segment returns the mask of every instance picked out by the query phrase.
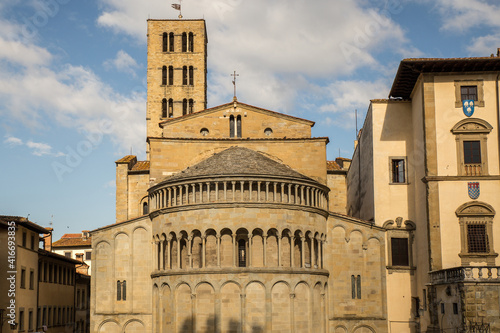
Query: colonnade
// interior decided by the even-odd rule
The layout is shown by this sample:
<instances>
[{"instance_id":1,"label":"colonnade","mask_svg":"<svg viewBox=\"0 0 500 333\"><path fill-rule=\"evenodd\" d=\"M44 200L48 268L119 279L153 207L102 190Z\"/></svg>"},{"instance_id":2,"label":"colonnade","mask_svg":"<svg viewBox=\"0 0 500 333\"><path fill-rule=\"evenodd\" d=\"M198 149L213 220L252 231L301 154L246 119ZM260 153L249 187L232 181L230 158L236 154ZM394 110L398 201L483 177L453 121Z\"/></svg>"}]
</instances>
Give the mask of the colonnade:
<instances>
[{"instance_id":1,"label":"colonnade","mask_svg":"<svg viewBox=\"0 0 500 333\"><path fill-rule=\"evenodd\" d=\"M276 181L256 180L234 179L234 180L199 182L165 185L152 191L149 197L152 211L164 208L187 205L224 202L258 202L288 204L316 207L316 208L327 209L328 205L328 196L326 190L315 185L309 184Z\"/></svg>"},{"instance_id":2,"label":"colonnade","mask_svg":"<svg viewBox=\"0 0 500 333\"><path fill-rule=\"evenodd\" d=\"M172 232L155 236L153 241L154 269L161 270L200 269L214 267L286 267L323 269L323 247L326 235L309 231L303 232L298 230L293 233L287 229L281 233L274 229L264 233L259 228L249 233L245 228L234 232L226 228L220 232L211 229L202 234L197 230L190 232L182 231L178 233Z\"/></svg>"}]
</instances>

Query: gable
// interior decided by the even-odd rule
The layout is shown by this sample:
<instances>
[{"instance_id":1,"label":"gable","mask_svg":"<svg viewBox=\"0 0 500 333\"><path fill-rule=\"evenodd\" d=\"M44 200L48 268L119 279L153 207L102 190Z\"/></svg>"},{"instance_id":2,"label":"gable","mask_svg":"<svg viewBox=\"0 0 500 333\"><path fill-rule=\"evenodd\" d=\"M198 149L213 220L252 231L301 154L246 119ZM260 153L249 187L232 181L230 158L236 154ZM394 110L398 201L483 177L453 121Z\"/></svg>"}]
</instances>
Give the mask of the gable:
<instances>
[{"instance_id":1,"label":"gable","mask_svg":"<svg viewBox=\"0 0 500 333\"><path fill-rule=\"evenodd\" d=\"M168 138L231 138L230 131L232 121L236 127L239 119L241 122L241 138L260 138L264 139L269 138L307 138L311 137L311 128L315 122L255 107L237 102L223 105L166 121L160 124L163 129L163 137Z\"/></svg>"}]
</instances>

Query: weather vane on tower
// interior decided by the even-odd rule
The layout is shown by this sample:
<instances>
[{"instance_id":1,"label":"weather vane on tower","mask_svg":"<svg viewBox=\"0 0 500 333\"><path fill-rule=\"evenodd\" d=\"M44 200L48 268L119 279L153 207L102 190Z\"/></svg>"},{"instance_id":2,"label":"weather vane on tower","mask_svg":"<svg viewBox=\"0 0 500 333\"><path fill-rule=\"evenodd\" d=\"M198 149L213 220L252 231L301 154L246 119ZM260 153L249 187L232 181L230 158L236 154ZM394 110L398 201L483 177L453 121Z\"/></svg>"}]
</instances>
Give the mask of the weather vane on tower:
<instances>
[{"instance_id":1,"label":"weather vane on tower","mask_svg":"<svg viewBox=\"0 0 500 333\"><path fill-rule=\"evenodd\" d=\"M179 0L179 4L174 4L170 5L175 9L180 11L178 18L181 19L183 18L182 14L181 5L182 0Z\"/></svg>"}]
</instances>

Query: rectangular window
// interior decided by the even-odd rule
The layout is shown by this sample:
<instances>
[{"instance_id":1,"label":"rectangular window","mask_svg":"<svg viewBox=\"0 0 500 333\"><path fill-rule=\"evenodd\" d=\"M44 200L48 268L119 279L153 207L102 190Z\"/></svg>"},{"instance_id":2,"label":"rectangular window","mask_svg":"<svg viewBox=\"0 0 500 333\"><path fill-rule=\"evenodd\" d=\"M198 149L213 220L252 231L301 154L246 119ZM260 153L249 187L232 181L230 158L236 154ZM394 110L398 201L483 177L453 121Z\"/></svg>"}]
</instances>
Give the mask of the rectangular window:
<instances>
[{"instance_id":1,"label":"rectangular window","mask_svg":"<svg viewBox=\"0 0 500 333\"><path fill-rule=\"evenodd\" d=\"M31 249L34 250L35 248L35 239L34 235L31 235Z\"/></svg>"},{"instance_id":2,"label":"rectangular window","mask_svg":"<svg viewBox=\"0 0 500 333\"><path fill-rule=\"evenodd\" d=\"M458 315L458 303L453 303L453 313L456 315Z\"/></svg>"},{"instance_id":3,"label":"rectangular window","mask_svg":"<svg viewBox=\"0 0 500 333\"><path fill-rule=\"evenodd\" d=\"M392 183L405 183L405 160L403 159L394 159L391 161L392 177Z\"/></svg>"},{"instance_id":4,"label":"rectangular window","mask_svg":"<svg viewBox=\"0 0 500 333\"><path fill-rule=\"evenodd\" d=\"M86 307L85 291L86 290L82 290L82 308L85 309Z\"/></svg>"},{"instance_id":5,"label":"rectangular window","mask_svg":"<svg viewBox=\"0 0 500 333\"><path fill-rule=\"evenodd\" d=\"M52 309L50 306L48 309L48 315L47 326L51 326L52 322Z\"/></svg>"},{"instance_id":6,"label":"rectangular window","mask_svg":"<svg viewBox=\"0 0 500 333\"><path fill-rule=\"evenodd\" d=\"M34 270L32 269L30 269L29 287L29 289L33 290L34 288Z\"/></svg>"},{"instance_id":7,"label":"rectangular window","mask_svg":"<svg viewBox=\"0 0 500 333\"><path fill-rule=\"evenodd\" d=\"M33 312L31 309L29 312L28 323L28 327L29 331L33 331Z\"/></svg>"},{"instance_id":8,"label":"rectangular window","mask_svg":"<svg viewBox=\"0 0 500 333\"><path fill-rule=\"evenodd\" d=\"M24 329L24 310L20 310L19 313L19 331L23 331Z\"/></svg>"},{"instance_id":9,"label":"rectangular window","mask_svg":"<svg viewBox=\"0 0 500 333\"><path fill-rule=\"evenodd\" d=\"M71 258L71 252L69 251L70 252L66 252L64 253L65 257Z\"/></svg>"},{"instance_id":10,"label":"rectangular window","mask_svg":"<svg viewBox=\"0 0 500 333\"><path fill-rule=\"evenodd\" d=\"M77 297L76 304L76 308L79 309L81 308L80 303L80 290L77 290Z\"/></svg>"},{"instance_id":11,"label":"rectangular window","mask_svg":"<svg viewBox=\"0 0 500 333\"><path fill-rule=\"evenodd\" d=\"M47 325L47 309L44 305L43 309L42 324L43 325Z\"/></svg>"},{"instance_id":12,"label":"rectangular window","mask_svg":"<svg viewBox=\"0 0 500 333\"><path fill-rule=\"evenodd\" d=\"M391 246L392 266L409 266L409 261L408 242L408 238L391 238Z\"/></svg>"},{"instance_id":13,"label":"rectangular window","mask_svg":"<svg viewBox=\"0 0 500 333\"><path fill-rule=\"evenodd\" d=\"M486 225L482 224L467 224L468 253L485 253L489 252L489 246L486 231Z\"/></svg>"},{"instance_id":14,"label":"rectangular window","mask_svg":"<svg viewBox=\"0 0 500 333\"><path fill-rule=\"evenodd\" d=\"M464 163L467 164L480 164L481 162L481 150L480 141L465 141L463 142L464 148Z\"/></svg>"},{"instance_id":15,"label":"rectangular window","mask_svg":"<svg viewBox=\"0 0 500 333\"><path fill-rule=\"evenodd\" d=\"M37 328L40 328L41 326L41 307L38 307L37 312Z\"/></svg>"},{"instance_id":16,"label":"rectangular window","mask_svg":"<svg viewBox=\"0 0 500 333\"><path fill-rule=\"evenodd\" d=\"M26 269L24 268L22 268L21 271L21 277L20 286L21 288L25 288L26 273Z\"/></svg>"},{"instance_id":17,"label":"rectangular window","mask_svg":"<svg viewBox=\"0 0 500 333\"><path fill-rule=\"evenodd\" d=\"M26 232L23 232L22 235L22 246L25 247L26 247L26 243L27 239L26 240L27 235Z\"/></svg>"},{"instance_id":18,"label":"rectangular window","mask_svg":"<svg viewBox=\"0 0 500 333\"><path fill-rule=\"evenodd\" d=\"M478 100L477 95L477 86L473 85L475 86L461 86L460 91L461 89L461 99L462 101L467 100L472 100L476 101Z\"/></svg>"},{"instance_id":19,"label":"rectangular window","mask_svg":"<svg viewBox=\"0 0 500 333\"><path fill-rule=\"evenodd\" d=\"M90 252L86 252L85 255L85 260L91 260L91 252L89 251Z\"/></svg>"}]
</instances>

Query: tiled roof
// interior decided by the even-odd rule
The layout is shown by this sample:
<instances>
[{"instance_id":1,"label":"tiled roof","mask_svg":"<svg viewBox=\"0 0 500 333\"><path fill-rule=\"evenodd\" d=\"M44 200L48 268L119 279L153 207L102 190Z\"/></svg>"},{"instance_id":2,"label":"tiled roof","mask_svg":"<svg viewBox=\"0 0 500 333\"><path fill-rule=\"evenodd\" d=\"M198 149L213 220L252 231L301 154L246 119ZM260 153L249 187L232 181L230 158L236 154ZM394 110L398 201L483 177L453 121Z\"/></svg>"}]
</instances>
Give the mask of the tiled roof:
<instances>
[{"instance_id":1,"label":"tiled roof","mask_svg":"<svg viewBox=\"0 0 500 333\"><path fill-rule=\"evenodd\" d=\"M131 162L135 157L136 159L136 156L132 155L128 155L114 162L117 163L127 163Z\"/></svg>"},{"instance_id":2,"label":"tiled roof","mask_svg":"<svg viewBox=\"0 0 500 333\"><path fill-rule=\"evenodd\" d=\"M61 238L61 239L57 241L52 244L52 247L76 247L91 246L91 237L85 238L87 239L82 238L82 234L78 234L64 234Z\"/></svg>"},{"instance_id":3,"label":"tiled roof","mask_svg":"<svg viewBox=\"0 0 500 333\"><path fill-rule=\"evenodd\" d=\"M336 161L327 161L327 170L341 170L340 166L338 165Z\"/></svg>"},{"instance_id":4,"label":"tiled roof","mask_svg":"<svg viewBox=\"0 0 500 333\"><path fill-rule=\"evenodd\" d=\"M221 152L217 153L201 162L165 179L165 181L180 180L186 178L209 176L253 175L260 176L282 176L306 179L311 180L310 178L295 171L286 165L273 160L256 151L242 147L231 147Z\"/></svg>"},{"instance_id":5,"label":"tiled roof","mask_svg":"<svg viewBox=\"0 0 500 333\"><path fill-rule=\"evenodd\" d=\"M150 162L148 161L139 161L132 167L131 171L140 171L149 170L150 168Z\"/></svg>"},{"instance_id":6,"label":"tiled roof","mask_svg":"<svg viewBox=\"0 0 500 333\"><path fill-rule=\"evenodd\" d=\"M389 95L390 97L406 99L410 98L413 89L421 73L453 73L476 72L496 72L500 71L500 57L473 57L471 58L413 58L405 59L401 61Z\"/></svg>"}]
</instances>

